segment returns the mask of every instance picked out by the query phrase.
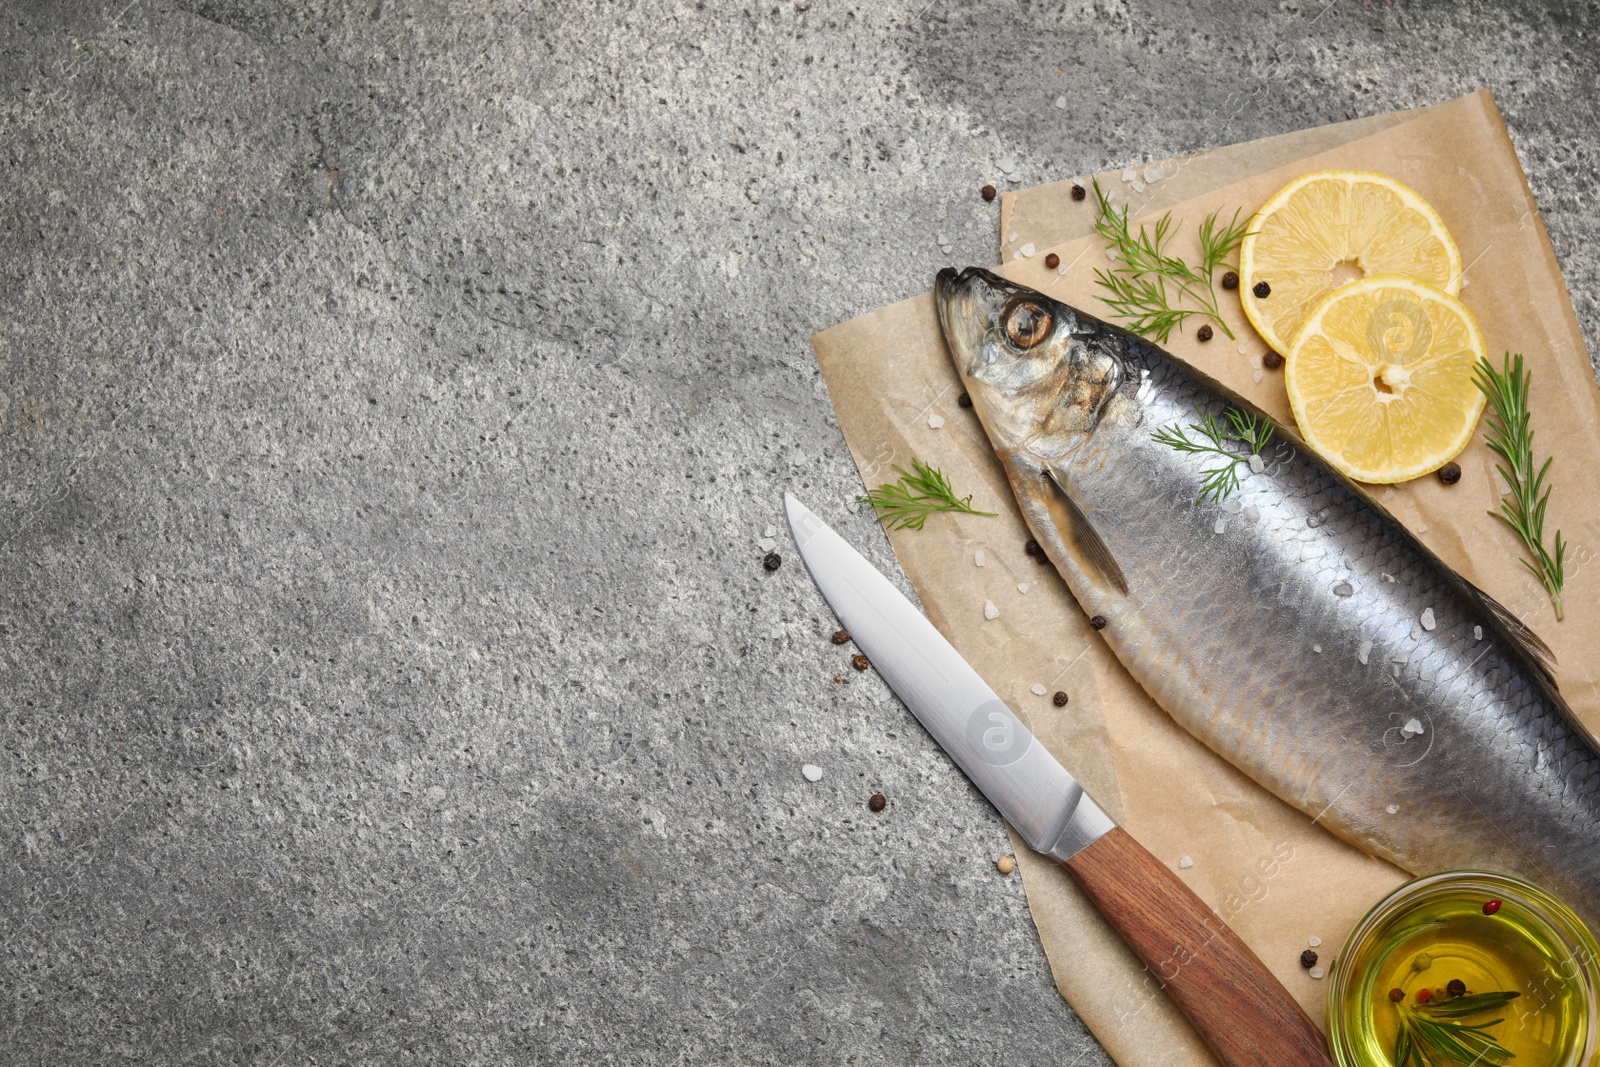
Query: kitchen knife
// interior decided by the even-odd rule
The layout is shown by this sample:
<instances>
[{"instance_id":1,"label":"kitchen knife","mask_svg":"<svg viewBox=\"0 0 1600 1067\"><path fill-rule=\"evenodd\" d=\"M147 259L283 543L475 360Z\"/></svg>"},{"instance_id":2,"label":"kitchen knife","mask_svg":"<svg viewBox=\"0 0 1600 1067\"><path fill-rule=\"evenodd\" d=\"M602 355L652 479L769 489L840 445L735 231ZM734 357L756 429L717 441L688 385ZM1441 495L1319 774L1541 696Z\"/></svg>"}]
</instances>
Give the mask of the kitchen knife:
<instances>
[{"instance_id":1,"label":"kitchen knife","mask_svg":"<svg viewBox=\"0 0 1600 1067\"><path fill-rule=\"evenodd\" d=\"M878 673L1032 849L1058 860L1173 1000L1225 1067L1329 1067L1331 1060L1317 1027L1278 980L1212 909L1163 864L1114 823L943 636L889 580L793 496L785 494L786 515L798 549L827 603Z\"/></svg>"}]
</instances>

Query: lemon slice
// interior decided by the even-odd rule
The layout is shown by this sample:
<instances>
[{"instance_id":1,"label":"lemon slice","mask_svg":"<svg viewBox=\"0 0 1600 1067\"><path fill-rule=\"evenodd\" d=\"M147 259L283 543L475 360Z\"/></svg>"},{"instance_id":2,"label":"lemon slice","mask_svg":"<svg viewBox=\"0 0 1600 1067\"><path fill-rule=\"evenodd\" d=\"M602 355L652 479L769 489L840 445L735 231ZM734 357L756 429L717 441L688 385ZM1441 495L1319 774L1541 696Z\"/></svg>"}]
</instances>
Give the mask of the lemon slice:
<instances>
[{"instance_id":1,"label":"lemon slice","mask_svg":"<svg viewBox=\"0 0 1600 1067\"><path fill-rule=\"evenodd\" d=\"M1472 314L1456 297L1399 276L1377 276L1353 282L1334 290L1312 309L1286 357L1285 382L1294 417L1308 444L1336 468L1353 479L1371 483L1395 483L1437 470L1461 451L1470 440L1486 399L1474 383L1474 366L1486 349Z\"/></svg>"},{"instance_id":2,"label":"lemon slice","mask_svg":"<svg viewBox=\"0 0 1600 1067\"><path fill-rule=\"evenodd\" d=\"M1258 213L1240 247L1240 294L1244 312L1255 329L1276 351L1285 354L1312 307L1335 288L1361 277L1393 274L1408 277L1454 296L1460 289L1461 261L1458 249L1436 212L1414 190L1390 177L1374 172L1330 170L1302 175L1281 188Z\"/></svg>"}]
</instances>

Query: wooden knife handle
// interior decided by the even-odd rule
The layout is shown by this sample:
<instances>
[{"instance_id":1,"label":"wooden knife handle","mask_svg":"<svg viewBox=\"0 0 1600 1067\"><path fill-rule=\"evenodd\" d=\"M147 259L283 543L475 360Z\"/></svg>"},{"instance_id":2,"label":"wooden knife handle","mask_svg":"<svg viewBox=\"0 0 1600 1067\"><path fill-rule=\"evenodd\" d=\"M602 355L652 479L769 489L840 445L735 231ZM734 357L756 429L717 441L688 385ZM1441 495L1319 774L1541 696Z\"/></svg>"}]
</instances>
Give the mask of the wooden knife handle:
<instances>
[{"instance_id":1,"label":"wooden knife handle","mask_svg":"<svg viewBox=\"0 0 1600 1067\"><path fill-rule=\"evenodd\" d=\"M1329 1053L1317 1027L1278 980L1222 919L1173 873L1121 828L1114 828L1063 863L1065 867L1120 936L1141 959L1225 1067L1332 1067Z\"/></svg>"}]
</instances>

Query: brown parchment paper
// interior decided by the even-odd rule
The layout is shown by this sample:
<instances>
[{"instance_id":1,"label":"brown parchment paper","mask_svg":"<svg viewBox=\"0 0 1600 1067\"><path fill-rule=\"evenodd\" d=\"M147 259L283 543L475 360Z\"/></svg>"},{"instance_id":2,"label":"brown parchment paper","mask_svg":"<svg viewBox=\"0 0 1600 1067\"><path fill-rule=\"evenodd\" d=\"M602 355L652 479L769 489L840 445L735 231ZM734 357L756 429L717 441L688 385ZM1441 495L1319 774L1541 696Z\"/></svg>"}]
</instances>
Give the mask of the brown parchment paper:
<instances>
[{"instance_id":1,"label":"brown parchment paper","mask_svg":"<svg viewBox=\"0 0 1600 1067\"><path fill-rule=\"evenodd\" d=\"M1309 937L1321 937L1323 962L1331 962L1351 925L1405 874L1346 845L1250 781L1179 728L1154 704L1092 631L1058 576L1023 553L1026 530L992 450L973 414L956 403L961 389L943 347L930 295L925 294L818 334L812 341L843 430L866 485L877 486L914 455L941 467L959 490L998 518L937 515L924 530L892 532L891 542L931 619L1111 814L1223 916L1320 1022L1325 988L1297 965ZM1213 208L1254 210L1287 179L1304 171L1334 166L1385 171L1414 186L1438 209L1461 247L1468 282L1461 296L1477 316L1490 352L1521 351L1532 371L1536 453L1556 452L1548 522L1569 538L1566 621L1557 625L1542 591L1517 562L1517 546L1486 511L1497 504L1499 486L1490 455L1478 439L1462 455L1463 480L1449 489L1431 477L1378 493L1381 500L1443 558L1526 620L1556 650L1560 687L1591 731L1600 726L1600 661L1588 654L1600 633L1593 554L1600 537L1600 499L1584 491L1585 474L1600 458L1600 396L1552 250L1492 98L1481 92L1393 123L1343 124L1296 142L1313 153L1287 165L1271 150L1262 159L1235 147L1229 165L1184 166L1132 199L1134 217L1171 206L1186 230ZM1122 1067L1214 1063L1195 1034L1063 872L1014 839L1030 907L1060 990ZM1176 338L1167 346L1287 422L1281 373L1257 372L1263 347L1232 300L1224 304L1238 341ZM1044 269L1045 246L1005 264L1005 273L1094 313L1104 313L1091 278L1103 245L1093 236L1057 245L1065 273ZM1092 229L1092 208L1055 192L1051 199L1081 233ZM1101 178L1121 201L1134 193L1118 172ZM1021 247L1024 216L1013 207L1017 242L1002 231L1003 248ZM1049 695L1059 688L1071 695L1067 708L1054 709ZM984 619L985 600L1000 608L997 620Z\"/></svg>"}]
</instances>

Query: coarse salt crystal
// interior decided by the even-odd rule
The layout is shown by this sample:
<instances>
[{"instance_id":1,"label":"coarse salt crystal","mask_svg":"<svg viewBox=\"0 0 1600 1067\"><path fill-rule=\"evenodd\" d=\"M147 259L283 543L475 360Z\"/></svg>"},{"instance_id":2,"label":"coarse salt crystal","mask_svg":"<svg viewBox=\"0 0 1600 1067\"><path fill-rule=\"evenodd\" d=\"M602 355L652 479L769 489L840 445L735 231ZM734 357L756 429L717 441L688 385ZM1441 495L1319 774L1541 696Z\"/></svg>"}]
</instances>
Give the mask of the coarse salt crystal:
<instances>
[{"instance_id":1,"label":"coarse salt crystal","mask_svg":"<svg viewBox=\"0 0 1600 1067\"><path fill-rule=\"evenodd\" d=\"M1437 625L1435 616L1432 607L1427 607L1421 612L1420 621L1423 630L1432 632Z\"/></svg>"},{"instance_id":2,"label":"coarse salt crystal","mask_svg":"<svg viewBox=\"0 0 1600 1067\"><path fill-rule=\"evenodd\" d=\"M1055 98L1054 105L1057 109L1066 109L1068 105L1067 96L1061 95Z\"/></svg>"},{"instance_id":3,"label":"coarse salt crystal","mask_svg":"<svg viewBox=\"0 0 1600 1067\"><path fill-rule=\"evenodd\" d=\"M1242 342L1237 345L1237 351L1241 354L1245 354L1249 349L1248 344ZM1252 365L1257 366L1261 365L1261 355L1252 356Z\"/></svg>"},{"instance_id":4,"label":"coarse salt crystal","mask_svg":"<svg viewBox=\"0 0 1600 1067\"><path fill-rule=\"evenodd\" d=\"M1332 591L1334 595L1341 597L1348 597L1352 596L1354 591L1353 587L1349 582L1341 581L1333 586Z\"/></svg>"},{"instance_id":5,"label":"coarse salt crystal","mask_svg":"<svg viewBox=\"0 0 1600 1067\"><path fill-rule=\"evenodd\" d=\"M1143 180L1148 183L1153 183L1160 180L1164 175L1163 171L1160 167L1148 166L1143 170Z\"/></svg>"},{"instance_id":6,"label":"coarse salt crystal","mask_svg":"<svg viewBox=\"0 0 1600 1067\"><path fill-rule=\"evenodd\" d=\"M1425 732L1423 726L1419 720L1415 718L1410 718L1402 728L1402 733L1411 736L1419 735Z\"/></svg>"},{"instance_id":7,"label":"coarse salt crystal","mask_svg":"<svg viewBox=\"0 0 1600 1067\"><path fill-rule=\"evenodd\" d=\"M764 552L769 552L774 550L776 546L775 540L770 537L764 537L756 541L758 549Z\"/></svg>"},{"instance_id":8,"label":"coarse salt crystal","mask_svg":"<svg viewBox=\"0 0 1600 1067\"><path fill-rule=\"evenodd\" d=\"M1021 255L1026 258L1031 257L1036 253L1036 247L1031 241L1022 245L1019 250Z\"/></svg>"},{"instance_id":9,"label":"coarse salt crystal","mask_svg":"<svg viewBox=\"0 0 1600 1067\"><path fill-rule=\"evenodd\" d=\"M1132 190L1136 192L1143 192L1147 187L1145 182L1136 179L1131 184Z\"/></svg>"},{"instance_id":10,"label":"coarse salt crystal","mask_svg":"<svg viewBox=\"0 0 1600 1067\"><path fill-rule=\"evenodd\" d=\"M1261 382L1264 376L1264 371L1257 367L1252 373L1252 380L1255 384Z\"/></svg>"},{"instance_id":11,"label":"coarse salt crystal","mask_svg":"<svg viewBox=\"0 0 1600 1067\"><path fill-rule=\"evenodd\" d=\"M1395 583L1396 579L1391 575L1387 573L1380 573L1380 581L1387 583Z\"/></svg>"},{"instance_id":12,"label":"coarse salt crystal","mask_svg":"<svg viewBox=\"0 0 1600 1067\"><path fill-rule=\"evenodd\" d=\"M974 553L974 562L976 566L981 567L986 566L986 555L984 551L980 549Z\"/></svg>"},{"instance_id":13,"label":"coarse salt crystal","mask_svg":"<svg viewBox=\"0 0 1600 1067\"><path fill-rule=\"evenodd\" d=\"M1259 521L1260 517L1260 510L1254 505L1249 505L1244 508L1242 514L1245 520L1251 523L1255 523Z\"/></svg>"},{"instance_id":14,"label":"coarse salt crystal","mask_svg":"<svg viewBox=\"0 0 1600 1067\"><path fill-rule=\"evenodd\" d=\"M984 615L986 619L993 620L999 617L999 610L992 601L986 600L984 604Z\"/></svg>"},{"instance_id":15,"label":"coarse salt crystal","mask_svg":"<svg viewBox=\"0 0 1600 1067\"><path fill-rule=\"evenodd\" d=\"M1019 593L1026 594L1031 587L1030 583L1024 582L1017 584L1017 589Z\"/></svg>"},{"instance_id":16,"label":"coarse salt crystal","mask_svg":"<svg viewBox=\"0 0 1600 1067\"><path fill-rule=\"evenodd\" d=\"M769 637L774 640L780 640L784 635L783 630L779 627L773 627L769 633Z\"/></svg>"},{"instance_id":17,"label":"coarse salt crystal","mask_svg":"<svg viewBox=\"0 0 1600 1067\"><path fill-rule=\"evenodd\" d=\"M1259 454L1252 454L1249 458L1249 465L1252 473L1259 474L1263 473L1264 469L1264 462Z\"/></svg>"},{"instance_id":18,"label":"coarse salt crystal","mask_svg":"<svg viewBox=\"0 0 1600 1067\"><path fill-rule=\"evenodd\" d=\"M1413 624L1410 634L1411 640L1419 640L1422 635L1422 630L1417 624Z\"/></svg>"},{"instance_id":19,"label":"coarse salt crystal","mask_svg":"<svg viewBox=\"0 0 1600 1067\"><path fill-rule=\"evenodd\" d=\"M1385 808L1386 812L1391 815L1397 814L1399 811L1399 806L1390 804Z\"/></svg>"},{"instance_id":20,"label":"coarse salt crystal","mask_svg":"<svg viewBox=\"0 0 1600 1067\"><path fill-rule=\"evenodd\" d=\"M1314 644L1312 647L1314 653L1320 654L1322 651L1322 646L1319 644Z\"/></svg>"},{"instance_id":21,"label":"coarse salt crystal","mask_svg":"<svg viewBox=\"0 0 1600 1067\"><path fill-rule=\"evenodd\" d=\"M1482 641L1483 637L1483 630L1481 625L1475 625L1473 629L1474 641Z\"/></svg>"},{"instance_id":22,"label":"coarse salt crystal","mask_svg":"<svg viewBox=\"0 0 1600 1067\"><path fill-rule=\"evenodd\" d=\"M1410 651L1407 649L1400 649L1393 653L1390 658L1392 663L1403 665L1408 664L1410 657Z\"/></svg>"},{"instance_id":23,"label":"coarse salt crystal","mask_svg":"<svg viewBox=\"0 0 1600 1067\"><path fill-rule=\"evenodd\" d=\"M1068 269L1068 264L1064 262L1057 267L1057 275L1064 275Z\"/></svg>"},{"instance_id":24,"label":"coarse salt crystal","mask_svg":"<svg viewBox=\"0 0 1600 1067\"><path fill-rule=\"evenodd\" d=\"M1415 532L1420 535L1428 532L1428 527L1425 523L1423 524L1419 524Z\"/></svg>"},{"instance_id":25,"label":"coarse salt crystal","mask_svg":"<svg viewBox=\"0 0 1600 1067\"><path fill-rule=\"evenodd\" d=\"M945 423L945 419L941 416L937 414L931 414L927 420L930 428L937 429L942 427Z\"/></svg>"},{"instance_id":26,"label":"coarse salt crystal","mask_svg":"<svg viewBox=\"0 0 1600 1067\"><path fill-rule=\"evenodd\" d=\"M1220 518L1214 523L1214 532L1217 534L1221 534L1225 532L1226 526L1226 519Z\"/></svg>"},{"instance_id":27,"label":"coarse salt crystal","mask_svg":"<svg viewBox=\"0 0 1600 1067\"><path fill-rule=\"evenodd\" d=\"M943 232L936 234L936 243L941 246L946 245L949 243L948 237Z\"/></svg>"},{"instance_id":28,"label":"coarse salt crystal","mask_svg":"<svg viewBox=\"0 0 1600 1067\"><path fill-rule=\"evenodd\" d=\"M1013 183L1020 183L1022 177L1019 171L1014 171L1006 175L1006 180Z\"/></svg>"},{"instance_id":29,"label":"coarse salt crystal","mask_svg":"<svg viewBox=\"0 0 1600 1067\"><path fill-rule=\"evenodd\" d=\"M1121 179L1125 182L1130 182L1134 180L1136 176L1135 168L1129 167L1123 170L1121 174Z\"/></svg>"},{"instance_id":30,"label":"coarse salt crystal","mask_svg":"<svg viewBox=\"0 0 1600 1067\"><path fill-rule=\"evenodd\" d=\"M1047 692L1046 687L1042 684L1036 684L1031 687L1031 692L1036 695L1042 696Z\"/></svg>"},{"instance_id":31,"label":"coarse salt crystal","mask_svg":"<svg viewBox=\"0 0 1600 1067\"><path fill-rule=\"evenodd\" d=\"M1191 856L1185 855L1179 859L1178 867L1185 869L1192 867L1195 864Z\"/></svg>"},{"instance_id":32,"label":"coarse salt crystal","mask_svg":"<svg viewBox=\"0 0 1600 1067\"><path fill-rule=\"evenodd\" d=\"M1315 936L1311 936L1308 940L1308 945L1313 948L1318 947L1322 944L1322 938Z\"/></svg>"},{"instance_id":33,"label":"coarse salt crystal","mask_svg":"<svg viewBox=\"0 0 1600 1067\"><path fill-rule=\"evenodd\" d=\"M775 537L777 530L776 526L770 524L764 529L763 536L767 538L771 538Z\"/></svg>"},{"instance_id":34,"label":"coarse salt crystal","mask_svg":"<svg viewBox=\"0 0 1600 1067\"><path fill-rule=\"evenodd\" d=\"M804 764L801 770L803 775L808 781L815 782L819 781L823 775L822 769L818 766L813 764Z\"/></svg>"},{"instance_id":35,"label":"coarse salt crystal","mask_svg":"<svg viewBox=\"0 0 1600 1067\"><path fill-rule=\"evenodd\" d=\"M1363 640L1358 647L1358 661L1364 665L1368 663L1370 654L1373 646L1373 642L1369 640Z\"/></svg>"},{"instance_id":36,"label":"coarse salt crystal","mask_svg":"<svg viewBox=\"0 0 1600 1067\"><path fill-rule=\"evenodd\" d=\"M1310 977L1314 979L1322 979L1325 975L1326 972L1324 967L1319 966L1310 968L1309 973Z\"/></svg>"},{"instance_id":37,"label":"coarse salt crystal","mask_svg":"<svg viewBox=\"0 0 1600 1067\"><path fill-rule=\"evenodd\" d=\"M1221 503L1221 510L1229 514L1238 514L1242 509L1242 503L1236 498L1231 497Z\"/></svg>"},{"instance_id":38,"label":"coarse salt crystal","mask_svg":"<svg viewBox=\"0 0 1600 1067\"><path fill-rule=\"evenodd\" d=\"M1003 172L1010 172L1016 169L1017 163L1012 157L1004 156L999 158L996 162L997 167Z\"/></svg>"},{"instance_id":39,"label":"coarse salt crystal","mask_svg":"<svg viewBox=\"0 0 1600 1067\"><path fill-rule=\"evenodd\" d=\"M1015 243L1019 239L1020 233L1013 231L1008 235L1008 243Z\"/></svg>"}]
</instances>

